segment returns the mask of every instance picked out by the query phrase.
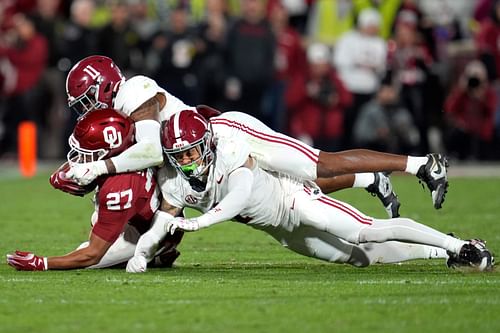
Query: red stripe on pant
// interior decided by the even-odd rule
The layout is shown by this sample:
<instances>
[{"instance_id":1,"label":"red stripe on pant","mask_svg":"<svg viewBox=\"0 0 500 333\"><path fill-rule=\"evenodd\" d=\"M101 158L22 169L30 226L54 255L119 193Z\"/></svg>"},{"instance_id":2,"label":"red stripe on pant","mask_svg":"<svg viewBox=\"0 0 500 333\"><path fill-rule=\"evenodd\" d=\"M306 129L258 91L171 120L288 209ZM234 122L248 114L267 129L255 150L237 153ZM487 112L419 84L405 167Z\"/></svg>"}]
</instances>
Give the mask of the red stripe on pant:
<instances>
[{"instance_id":1,"label":"red stripe on pant","mask_svg":"<svg viewBox=\"0 0 500 333\"><path fill-rule=\"evenodd\" d=\"M298 142L282 137L272 135L258 131L245 125L231 120L218 118L220 119L212 119L211 124L224 125L232 128L236 128L250 135L266 141L283 144L291 147L299 151L305 155L311 160L315 163L318 163L319 157L314 151L310 150L308 146L302 145Z\"/></svg>"},{"instance_id":2,"label":"red stripe on pant","mask_svg":"<svg viewBox=\"0 0 500 333\"><path fill-rule=\"evenodd\" d=\"M348 206L345 205L341 202L335 200L329 197L322 195L318 200L323 203L342 211L342 212L346 213L352 217L360 223L364 224L371 225L373 220L371 218L365 217L361 215L357 212L353 210ZM307 187L304 186L304 190L307 194L311 194L311 189Z\"/></svg>"}]
</instances>

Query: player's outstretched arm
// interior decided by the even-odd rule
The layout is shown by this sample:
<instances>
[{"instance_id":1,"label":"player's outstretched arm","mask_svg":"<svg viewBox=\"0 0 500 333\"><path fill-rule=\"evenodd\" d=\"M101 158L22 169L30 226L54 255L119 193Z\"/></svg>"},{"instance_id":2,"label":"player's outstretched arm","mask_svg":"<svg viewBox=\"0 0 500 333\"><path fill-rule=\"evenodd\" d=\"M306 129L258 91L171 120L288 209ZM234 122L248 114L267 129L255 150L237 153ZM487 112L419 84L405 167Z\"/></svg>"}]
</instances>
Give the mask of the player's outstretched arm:
<instances>
[{"instance_id":1,"label":"player's outstretched arm","mask_svg":"<svg viewBox=\"0 0 500 333\"><path fill-rule=\"evenodd\" d=\"M217 205L199 217L187 219L180 217L171 220L167 226L167 230L172 234L178 229L185 231L196 231L200 229L205 228L218 223L230 220L239 214L244 209L251 194L254 179L253 170L253 159L249 157L244 166L236 169L229 174L228 179L228 193Z\"/></svg>"},{"instance_id":2,"label":"player's outstretched arm","mask_svg":"<svg viewBox=\"0 0 500 333\"><path fill-rule=\"evenodd\" d=\"M39 270L62 270L84 268L98 263L112 244L93 234L92 233L88 247L82 248L74 251L63 256L49 257L44 257L38 256L30 252L17 251L13 254L7 254L7 263L18 270L26 270L30 271Z\"/></svg>"},{"instance_id":3,"label":"player's outstretched arm","mask_svg":"<svg viewBox=\"0 0 500 333\"><path fill-rule=\"evenodd\" d=\"M112 244L111 242L106 241L93 233L91 233L88 247L82 248L74 251L66 255L58 257L49 257L47 261L48 263L48 269L65 269L84 268L98 263Z\"/></svg>"}]
</instances>

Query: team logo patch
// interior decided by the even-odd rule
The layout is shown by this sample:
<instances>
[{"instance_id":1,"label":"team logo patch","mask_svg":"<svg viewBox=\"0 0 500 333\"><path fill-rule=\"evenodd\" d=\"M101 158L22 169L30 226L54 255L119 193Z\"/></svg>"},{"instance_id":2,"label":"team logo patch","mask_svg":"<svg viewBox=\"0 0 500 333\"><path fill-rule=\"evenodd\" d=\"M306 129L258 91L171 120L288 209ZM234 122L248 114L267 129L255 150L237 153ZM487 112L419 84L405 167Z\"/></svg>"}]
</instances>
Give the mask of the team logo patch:
<instances>
[{"instance_id":1,"label":"team logo patch","mask_svg":"<svg viewBox=\"0 0 500 333\"><path fill-rule=\"evenodd\" d=\"M103 131L104 141L109 144L110 149L117 148L121 146L122 142L122 137L121 132L116 130L113 126L109 126L103 129Z\"/></svg>"},{"instance_id":2,"label":"team logo patch","mask_svg":"<svg viewBox=\"0 0 500 333\"><path fill-rule=\"evenodd\" d=\"M196 204L198 201L195 197L191 195L187 195L185 198L185 201L190 204Z\"/></svg>"}]
</instances>

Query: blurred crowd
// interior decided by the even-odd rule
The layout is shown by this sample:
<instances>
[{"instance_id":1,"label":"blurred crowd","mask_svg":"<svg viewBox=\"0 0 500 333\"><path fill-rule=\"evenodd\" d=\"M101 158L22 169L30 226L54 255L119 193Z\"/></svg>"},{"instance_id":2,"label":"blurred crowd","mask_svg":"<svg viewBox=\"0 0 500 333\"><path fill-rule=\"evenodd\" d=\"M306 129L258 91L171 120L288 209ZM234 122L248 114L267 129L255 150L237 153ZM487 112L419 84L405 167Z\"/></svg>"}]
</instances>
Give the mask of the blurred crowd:
<instances>
[{"instance_id":1,"label":"blurred crowd","mask_svg":"<svg viewBox=\"0 0 500 333\"><path fill-rule=\"evenodd\" d=\"M67 149L66 141L77 118L66 106L65 77L75 63L88 55L99 54L111 57L127 77L137 74L147 75L156 80L160 86L190 105L206 104L224 111L237 110L251 114L273 128L325 150L336 150L362 147L396 153L421 155L431 151L445 152L452 158L464 160L500 160L500 0L141 0L1 0L0 5L0 159L17 158L17 125L24 120L35 121L38 129L38 157L45 159L64 159Z\"/></svg>"}]
</instances>

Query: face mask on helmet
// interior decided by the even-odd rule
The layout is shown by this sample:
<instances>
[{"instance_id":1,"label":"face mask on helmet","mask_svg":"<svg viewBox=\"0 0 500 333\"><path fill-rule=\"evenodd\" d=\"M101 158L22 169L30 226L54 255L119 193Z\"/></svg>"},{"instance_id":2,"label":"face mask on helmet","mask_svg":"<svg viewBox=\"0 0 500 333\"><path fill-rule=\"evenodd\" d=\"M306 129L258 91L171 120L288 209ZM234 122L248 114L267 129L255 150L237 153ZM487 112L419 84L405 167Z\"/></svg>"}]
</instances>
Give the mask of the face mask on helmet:
<instances>
[{"instance_id":1,"label":"face mask on helmet","mask_svg":"<svg viewBox=\"0 0 500 333\"><path fill-rule=\"evenodd\" d=\"M109 107L108 103L99 102L99 84L91 85L83 94L76 98L70 97L68 99L68 105L71 110L77 113L80 117L84 115L88 112L97 109L101 109Z\"/></svg>"},{"instance_id":2,"label":"face mask on helmet","mask_svg":"<svg viewBox=\"0 0 500 333\"><path fill-rule=\"evenodd\" d=\"M92 110L112 107L113 101L121 83L125 80L119 69L110 58L98 55L85 58L76 64L69 73L66 80L66 90L68 98L68 106L80 116L81 116Z\"/></svg>"},{"instance_id":3,"label":"face mask on helmet","mask_svg":"<svg viewBox=\"0 0 500 333\"><path fill-rule=\"evenodd\" d=\"M196 178L200 179L206 172L213 162L214 156L212 149L212 131L210 125L202 116L191 110L186 110L174 115L163 124L161 137L163 149L171 165L178 170L185 179Z\"/></svg>"},{"instance_id":4,"label":"face mask on helmet","mask_svg":"<svg viewBox=\"0 0 500 333\"><path fill-rule=\"evenodd\" d=\"M80 142L75 138L73 134L69 137L68 141L70 148L71 148L67 155L67 159L70 164L77 163L88 163L97 161L103 159L108 154L108 150L104 149L98 149L94 150L90 149L86 149L80 146Z\"/></svg>"},{"instance_id":5,"label":"face mask on helmet","mask_svg":"<svg viewBox=\"0 0 500 333\"><path fill-rule=\"evenodd\" d=\"M175 167L187 179L193 177L200 178L205 173L212 162L212 151L209 149L208 144L211 136L208 130L201 142L192 144L186 150L178 151L174 153L170 153L164 150L171 165Z\"/></svg>"},{"instance_id":6,"label":"face mask on helmet","mask_svg":"<svg viewBox=\"0 0 500 333\"><path fill-rule=\"evenodd\" d=\"M92 111L81 117L75 127L73 132L68 141L69 145L71 149L67 155L67 159L70 164L77 163L86 163L93 162L117 155L133 144L135 127L133 121L125 115L113 109L109 109L96 110Z\"/></svg>"}]
</instances>

